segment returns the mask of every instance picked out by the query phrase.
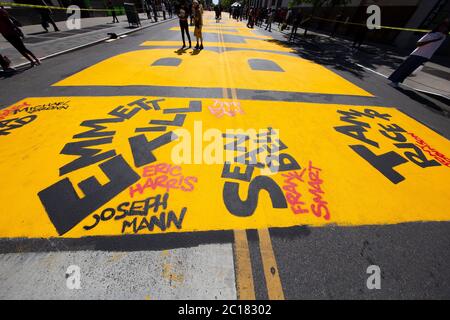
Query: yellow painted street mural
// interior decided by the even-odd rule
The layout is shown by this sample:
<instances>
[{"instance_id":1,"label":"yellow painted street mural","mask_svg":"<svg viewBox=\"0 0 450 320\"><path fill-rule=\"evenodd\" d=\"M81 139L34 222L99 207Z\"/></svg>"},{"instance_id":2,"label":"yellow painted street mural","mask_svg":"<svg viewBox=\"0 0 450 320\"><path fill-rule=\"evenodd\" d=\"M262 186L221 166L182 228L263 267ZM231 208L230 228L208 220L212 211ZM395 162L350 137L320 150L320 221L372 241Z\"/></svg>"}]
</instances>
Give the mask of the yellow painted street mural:
<instances>
[{"instance_id":1,"label":"yellow painted street mural","mask_svg":"<svg viewBox=\"0 0 450 320\"><path fill-rule=\"evenodd\" d=\"M253 89L277 91L306 92L371 96L367 92L320 65L298 57L271 52L249 51L226 51L220 53L206 50L202 52L202 59L190 54L178 55L173 48L163 49L155 49L132 51L115 56L86 69L55 84L57 86L114 86L139 85L216 88L230 87L242 89ZM128 71L126 72L110 72L115 69ZM200 69L208 72L192 72Z\"/></svg>"},{"instance_id":2,"label":"yellow painted street mural","mask_svg":"<svg viewBox=\"0 0 450 320\"><path fill-rule=\"evenodd\" d=\"M450 191L444 181L450 181L450 143L446 139L395 109L370 106L324 105L308 103L215 99L171 98L143 96L117 97L61 97L27 98L0 112L0 173L4 187L0 197L4 209L0 218L0 237L71 237L242 229L303 225L320 226L329 224L345 226L375 224L389 224L414 221L449 221L450 217L448 202Z\"/></svg>"}]
</instances>

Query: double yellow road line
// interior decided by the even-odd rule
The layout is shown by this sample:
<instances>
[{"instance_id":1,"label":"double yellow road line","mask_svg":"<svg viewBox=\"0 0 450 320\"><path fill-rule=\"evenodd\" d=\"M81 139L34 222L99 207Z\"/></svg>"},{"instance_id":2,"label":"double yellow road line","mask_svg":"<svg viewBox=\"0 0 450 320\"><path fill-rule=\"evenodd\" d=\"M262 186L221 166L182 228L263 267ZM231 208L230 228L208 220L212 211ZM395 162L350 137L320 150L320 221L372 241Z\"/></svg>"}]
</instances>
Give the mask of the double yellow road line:
<instances>
[{"instance_id":1,"label":"double yellow road line","mask_svg":"<svg viewBox=\"0 0 450 320\"><path fill-rule=\"evenodd\" d=\"M251 259L246 230L234 230L234 249L237 289L238 299L243 300L256 300ZM265 278L268 297L271 300L284 300L284 295L276 260L271 241L269 230L267 228L258 230L259 245ZM225 69L223 70L227 85L223 89L223 98L226 99L230 98L228 94L228 87L231 91L231 98L237 101L237 92L232 75L228 58L226 54L222 54L221 57L224 61ZM217 31L219 46L219 50L221 53L225 52L226 48L221 24L219 22Z\"/></svg>"}]
</instances>

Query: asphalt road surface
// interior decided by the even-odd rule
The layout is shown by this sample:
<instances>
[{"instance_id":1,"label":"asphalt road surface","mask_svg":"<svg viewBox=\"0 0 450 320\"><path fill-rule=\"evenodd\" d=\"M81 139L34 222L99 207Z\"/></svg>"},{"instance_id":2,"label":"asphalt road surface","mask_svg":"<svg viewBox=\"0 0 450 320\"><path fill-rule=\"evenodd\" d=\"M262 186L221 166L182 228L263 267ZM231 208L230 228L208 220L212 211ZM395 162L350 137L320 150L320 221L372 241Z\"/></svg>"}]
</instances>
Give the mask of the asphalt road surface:
<instances>
[{"instance_id":1,"label":"asphalt road surface","mask_svg":"<svg viewBox=\"0 0 450 320\"><path fill-rule=\"evenodd\" d=\"M41 65L0 80L0 150L2 183L0 225L0 298L213 299L450 299L450 184L450 128L449 119L414 90L389 88L385 79L340 59L331 49L317 46L311 38L290 45L280 33L247 29L244 23L225 18L217 24L210 12L205 12L204 50L182 49L178 21L162 23L111 42L106 42L45 60ZM192 45L196 46L191 26Z\"/></svg>"}]
</instances>

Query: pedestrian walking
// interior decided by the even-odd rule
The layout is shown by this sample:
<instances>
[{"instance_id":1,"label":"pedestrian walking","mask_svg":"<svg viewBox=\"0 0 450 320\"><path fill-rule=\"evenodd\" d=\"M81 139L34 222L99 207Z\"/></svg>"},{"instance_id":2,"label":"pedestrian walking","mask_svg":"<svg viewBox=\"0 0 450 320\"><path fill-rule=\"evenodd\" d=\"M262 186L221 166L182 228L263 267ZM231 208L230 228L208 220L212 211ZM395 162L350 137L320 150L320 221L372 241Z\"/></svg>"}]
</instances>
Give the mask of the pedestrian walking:
<instances>
[{"instance_id":1,"label":"pedestrian walking","mask_svg":"<svg viewBox=\"0 0 450 320\"><path fill-rule=\"evenodd\" d=\"M297 31L300 25L302 20L302 16L300 12L296 12L293 16L292 21L292 29L290 34L289 41L290 42L294 40L297 34Z\"/></svg>"},{"instance_id":2,"label":"pedestrian walking","mask_svg":"<svg viewBox=\"0 0 450 320\"><path fill-rule=\"evenodd\" d=\"M268 15L266 22L266 26L265 30L269 30L267 31L271 32L271 28L275 13L275 11L270 9L269 8L270 12L269 10Z\"/></svg>"},{"instance_id":3,"label":"pedestrian walking","mask_svg":"<svg viewBox=\"0 0 450 320\"><path fill-rule=\"evenodd\" d=\"M149 1L145 0L144 3L144 9L146 13L148 21L149 20L151 20L151 14L152 10L151 5L147 2Z\"/></svg>"},{"instance_id":4,"label":"pedestrian walking","mask_svg":"<svg viewBox=\"0 0 450 320\"><path fill-rule=\"evenodd\" d=\"M352 48L355 50L359 50L363 43L367 35L368 29L365 25L360 25L362 26L356 26L357 29L355 33L354 39L352 44Z\"/></svg>"},{"instance_id":5,"label":"pedestrian walking","mask_svg":"<svg viewBox=\"0 0 450 320\"><path fill-rule=\"evenodd\" d=\"M280 29L282 31L283 31L287 29L288 31L288 26L291 19L292 11L290 8L286 13L286 16L285 14L283 22Z\"/></svg>"},{"instance_id":6,"label":"pedestrian walking","mask_svg":"<svg viewBox=\"0 0 450 320\"><path fill-rule=\"evenodd\" d=\"M41 8L37 9L40 14L41 18L41 24L45 31L48 32L48 29L50 23L53 27L55 32L56 32L60 31L57 26L52 17L52 11L48 8ZM42 0L42 5L48 7L48 6L44 0Z\"/></svg>"},{"instance_id":7,"label":"pedestrian walking","mask_svg":"<svg viewBox=\"0 0 450 320\"><path fill-rule=\"evenodd\" d=\"M260 8L255 8L254 11L253 16L254 14L254 25L259 26L260 19L261 17L261 12L262 12Z\"/></svg>"},{"instance_id":8,"label":"pedestrian walking","mask_svg":"<svg viewBox=\"0 0 450 320\"><path fill-rule=\"evenodd\" d=\"M180 7L178 15L180 27L183 43L182 49L186 47L185 40L185 33L189 41L189 48L192 48L190 34L189 35L188 17L187 9L184 3L183 2Z\"/></svg>"},{"instance_id":9,"label":"pedestrian walking","mask_svg":"<svg viewBox=\"0 0 450 320\"><path fill-rule=\"evenodd\" d=\"M397 88L406 78L420 66L429 61L434 54L446 39L449 31L449 20L447 18L430 32L423 36L417 43L417 47L409 56L388 78L391 82L390 85Z\"/></svg>"},{"instance_id":10,"label":"pedestrian walking","mask_svg":"<svg viewBox=\"0 0 450 320\"><path fill-rule=\"evenodd\" d=\"M203 10L202 5L196 0L193 1L194 21L194 27L195 25L194 31L194 35L196 38L197 43L196 44L195 49L200 50L204 49L203 48L203 39L202 35L203 17L202 19ZM199 39L200 41L200 47L199 44Z\"/></svg>"},{"instance_id":11,"label":"pedestrian walking","mask_svg":"<svg viewBox=\"0 0 450 320\"><path fill-rule=\"evenodd\" d=\"M153 11L155 22L159 21L158 20L157 9L155 1L154 3L153 1L152 6Z\"/></svg>"},{"instance_id":12,"label":"pedestrian walking","mask_svg":"<svg viewBox=\"0 0 450 320\"><path fill-rule=\"evenodd\" d=\"M335 22L333 26L332 31L330 35L333 39L340 25L341 21L341 20L343 16L341 13L337 13L339 14L335 17Z\"/></svg>"},{"instance_id":13,"label":"pedestrian walking","mask_svg":"<svg viewBox=\"0 0 450 320\"><path fill-rule=\"evenodd\" d=\"M216 5L214 9L215 11L215 16L216 22L217 24L220 20L220 12L219 5Z\"/></svg>"},{"instance_id":14,"label":"pedestrian walking","mask_svg":"<svg viewBox=\"0 0 450 320\"><path fill-rule=\"evenodd\" d=\"M254 26L254 10L252 6L249 10L248 17L247 27L249 28L253 28Z\"/></svg>"},{"instance_id":15,"label":"pedestrian walking","mask_svg":"<svg viewBox=\"0 0 450 320\"><path fill-rule=\"evenodd\" d=\"M168 13L170 20L173 16L173 8L171 3L169 2L171 1L167 2L167 7Z\"/></svg>"},{"instance_id":16,"label":"pedestrian walking","mask_svg":"<svg viewBox=\"0 0 450 320\"><path fill-rule=\"evenodd\" d=\"M166 20L166 7L164 2L162 2L161 7L163 15L163 19Z\"/></svg>"},{"instance_id":17,"label":"pedestrian walking","mask_svg":"<svg viewBox=\"0 0 450 320\"><path fill-rule=\"evenodd\" d=\"M113 22L111 23L119 23L113 3L111 0L109 0L107 6L110 11L113 18Z\"/></svg>"},{"instance_id":18,"label":"pedestrian walking","mask_svg":"<svg viewBox=\"0 0 450 320\"><path fill-rule=\"evenodd\" d=\"M7 41L28 60L29 60L32 66L36 65L40 65L40 60L29 50L25 46L21 38L19 33L17 31L17 27L12 21L7 11L2 7L0 7L0 32Z\"/></svg>"},{"instance_id":19,"label":"pedestrian walking","mask_svg":"<svg viewBox=\"0 0 450 320\"><path fill-rule=\"evenodd\" d=\"M260 27L263 27L263 24L267 14L267 8L262 8L264 9L258 8L257 7L256 12L255 24Z\"/></svg>"}]
</instances>

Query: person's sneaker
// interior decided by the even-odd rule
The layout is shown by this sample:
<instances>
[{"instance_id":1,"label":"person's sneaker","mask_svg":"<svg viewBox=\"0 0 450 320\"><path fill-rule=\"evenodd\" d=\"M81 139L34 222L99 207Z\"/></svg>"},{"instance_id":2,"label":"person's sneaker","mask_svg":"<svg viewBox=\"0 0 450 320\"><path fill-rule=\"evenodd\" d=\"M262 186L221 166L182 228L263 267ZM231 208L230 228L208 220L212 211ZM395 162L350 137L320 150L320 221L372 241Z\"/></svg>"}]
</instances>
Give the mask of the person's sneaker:
<instances>
[{"instance_id":1,"label":"person's sneaker","mask_svg":"<svg viewBox=\"0 0 450 320\"><path fill-rule=\"evenodd\" d=\"M200 50L199 49L198 43L195 47L196 50Z\"/></svg>"},{"instance_id":2,"label":"person's sneaker","mask_svg":"<svg viewBox=\"0 0 450 320\"><path fill-rule=\"evenodd\" d=\"M204 49L203 45L200 45L199 49L202 50Z\"/></svg>"}]
</instances>

